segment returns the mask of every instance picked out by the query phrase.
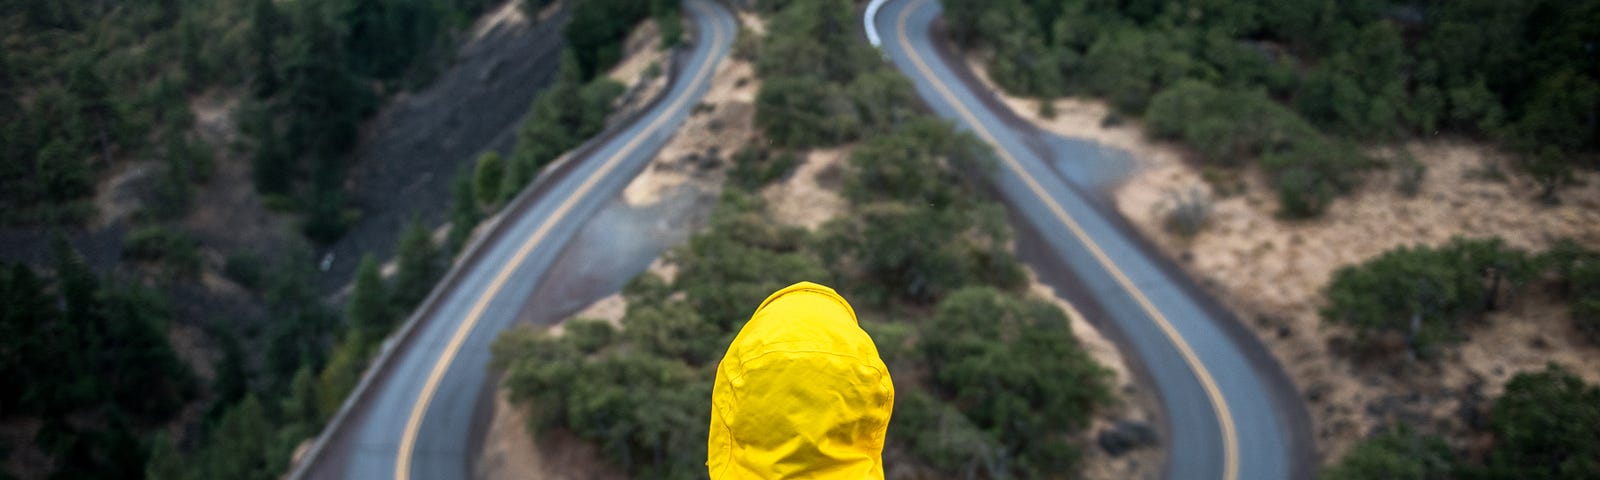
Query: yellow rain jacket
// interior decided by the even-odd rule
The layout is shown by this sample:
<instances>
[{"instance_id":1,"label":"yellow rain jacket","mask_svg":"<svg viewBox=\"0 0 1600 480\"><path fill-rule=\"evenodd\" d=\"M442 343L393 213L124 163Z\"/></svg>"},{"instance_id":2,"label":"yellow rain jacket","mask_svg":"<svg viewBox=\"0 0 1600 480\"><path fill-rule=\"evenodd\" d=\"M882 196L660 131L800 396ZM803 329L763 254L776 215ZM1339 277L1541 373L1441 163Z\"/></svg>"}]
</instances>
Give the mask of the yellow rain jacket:
<instances>
[{"instance_id":1,"label":"yellow rain jacket","mask_svg":"<svg viewBox=\"0 0 1600 480\"><path fill-rule=\"evenodd\" d=\"M891 377L870 337L861 329L850 305L831 288L803 281L769 295L733 341L718 368L713 392L707 463L711 479L883 479L884 473L881 454L893 406L894 391Z\"/></svg>"}]
</instances>

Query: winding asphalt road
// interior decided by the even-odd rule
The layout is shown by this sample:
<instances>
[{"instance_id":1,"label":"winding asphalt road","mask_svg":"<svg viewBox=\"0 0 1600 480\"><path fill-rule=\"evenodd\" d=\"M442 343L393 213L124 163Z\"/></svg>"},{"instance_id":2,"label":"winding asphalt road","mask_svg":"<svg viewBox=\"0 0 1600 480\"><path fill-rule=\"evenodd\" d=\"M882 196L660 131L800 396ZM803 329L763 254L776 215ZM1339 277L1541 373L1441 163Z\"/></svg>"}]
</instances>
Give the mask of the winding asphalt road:
<instances>
[{"instance_id":1,"label":"winding asphalt road","mask_svg":"<svg viewBox=\"0 0 1600 480\"><path fill-rule=\"evenodd\" d=\"M1000 161L991 178L994 190L1042 241L1042 248L1067 268L1077 284L1106 316L1159 394L1165 415L1168 453L1167 479L1270 479L1311 477L1312 447L1306 411L1293 385L1258 340L1172 266L1165 263L1093 194L1109 170L1127 162L1108 158L1090 143L1046 135L1022 121L978 87L963 63L957 62L931 28L942 7L934 0L890 0L874 7L868 21L884 55L911 79L918 93L935 113L954 122L993 146Z\"/></svg>"},{"instance_id":2,"label":"winding asphalt road","mask_svg":"<svg viewBox=\"0 0 1600 480\"><path fill-rule=\"evenodd\" d=\"M735 35L735 19L725 8L709 0L685 0L684 7L698 34L664 97L624 127L615 128L586 145L523 192L487 237L469 249L468 259L450 272L420 309L391 340L375 364L290 478L324 479L444 479L469 477L473 454L471 424L484 392L492 339L512 323L565 244L604 203L614 198L670 138L706 91L717 64L726 56Z\"/></svg>"}]
</instances>

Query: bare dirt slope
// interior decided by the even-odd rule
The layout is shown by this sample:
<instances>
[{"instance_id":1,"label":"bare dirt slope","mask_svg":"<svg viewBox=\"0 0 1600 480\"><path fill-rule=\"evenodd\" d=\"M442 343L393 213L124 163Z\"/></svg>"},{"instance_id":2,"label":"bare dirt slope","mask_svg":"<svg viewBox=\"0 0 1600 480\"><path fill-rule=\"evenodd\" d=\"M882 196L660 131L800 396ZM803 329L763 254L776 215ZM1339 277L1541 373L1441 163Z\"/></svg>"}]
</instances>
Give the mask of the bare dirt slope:
<instances>
[{"instance_id":1,"label":"bare dirt slope","mask_svg":"<svg viewBox=\"0 0 1600 480\"><path fill-rule=\"evenodd\" d=\"M449 66L421 90L401 93L390 100L369 122L352 157L348 194L351 203L362 215L343 238L327 249L335 258L319 281L327 292L347 284L361 255L370 253L381 259L391 256L400 232L412 216L431 226L441 224L447 215L450 181L483 151L508 152L515 140L514 133L537 92L552 83L559 64L565 11L555 10L532 20L521 14L513 0L486 15L470 29Z\"/></svg>"},{"instance_id":2,"label":"bare dirt slope","mask_svg":"<svg viewBox=\"0 0 1600 480\"><path fill-rule=\"evenodd\" d=\"M1320 292L1336 268L1361 262L1387 250L1404 245L1439 245L1453 237L1503 237L1510 246L1538 251L1559 238L1571 238L1589 247L1600 247L1600 174L1579 173L1581 185L1562 192L1560 206L1543 205L1535 200L1536 185L1519 174L1506 155L1486 146L1458 140L1414 142L1396 147L1407 149L1428 171L1416 196L1401 195L1395 172L1372 173L1358 192L1335 201L1325 217L1310 222L1286 222L1275 218L1276 196L1256 172L1235 172L1244 191L1215 201L1209 226L1192 238L1170 233L1163 225L1175 192L1212 189L1181 146L1147 140L1137 121L1103 126L1109 108L1101 101L1073 98L1055 100L1055 118L1038 116L1038 101L1006 96L990 82L989 87L1016 113L1044 129L1064 136L1087 139L1130 152L1141 163L1141 170L1112 194L1118 210L1145 235L1248 323L1284 365L1308 400L1323 459L1339 458L1349 446L1383 423L1400 421L1443 433L1458 433L1476 417L1484 399L1498 394L1511 375L1555 361L1594 383L1600 380L1600 349L1583 342L1573 329L1565 306L1536 287L1464 333L1469 339L1440 361L1414 364L1390 360L1360 362L1336 348L1350 336L1346 329L1321 324L1316 310L1324 303ZM969 63L978 76L988 82L981 64Z\"/></svg>"}]
</instances>

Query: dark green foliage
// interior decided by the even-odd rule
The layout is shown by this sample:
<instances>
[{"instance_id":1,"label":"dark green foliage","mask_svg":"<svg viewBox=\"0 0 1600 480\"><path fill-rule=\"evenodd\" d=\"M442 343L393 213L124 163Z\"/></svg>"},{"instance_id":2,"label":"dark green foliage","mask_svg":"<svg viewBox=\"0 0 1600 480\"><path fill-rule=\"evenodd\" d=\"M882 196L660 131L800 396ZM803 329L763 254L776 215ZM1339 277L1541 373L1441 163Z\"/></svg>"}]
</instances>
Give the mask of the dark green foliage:
<instances>
[{"instance_id":1,"label":"dark green foliage","mask_svg":"<svg viewBox=\"0 0 1600 480\"><path fill-rule=\"evenodd\" d=\"M0 374L9 379L0 390L0 417L31 416L45 420L33 443L59 461L50 478L125 478L138 476L144 471L145 447L137 432L168 422L196 392L194 378L167 341L164 331L170 317L165 301L150 290L114 279L102 280L83 263L81 258L58 238L54 282L45 280L24 265L0 264Z\"/></svg>"},{"instance_id":2,"label":"dark green foliage","mask_svg":"<svg viewBox=\"0 0 1600 480\"><path fill-rule=\"evenodd\" d=\"M863 204L881 201L896 201L942 209L960 208L971 205L978 192L964 181L967 175L987 173L992 164L991 155L986 146L969 134L959 133L946 121L924 117L908 123L890 135L877 136L863 143L852 152L849 162L852 173L846 176L843 194L854 203Z\"/></svg>"},{"instance_id":3,"label":"dark green foliage","mask_svg":"<svg viewBox=\"0 0 1600 480\"><path fill-rule=\"evenodd\" d=\"M942 0L950 33L958 43L975 50L987 63L991 78L1015 95L1046 98L1083 92L1104 97L1126 113L1140 113L1151 96L1187 78L1232 91L1263 91L1269 98L1290 105L1313 124L1343 139L1390 141L1445 131L1494 139L1520 153L1526 171L1541 183L1540 196L1554 202L1560 187L1571 184L1573 168L1591 167L1600 147L1600 75L1594 68L1600 0L1504 2L1489 0L1425 3L1373 0L1339 2L1287 1L1090 2ZM1215 115L1207 122L1258 122L1257 117ZM1320 191L1299 172L1289 180Z\"/></svg>"},{"instance_id":4,"label":"dark green foliage","mask_svg":"<svg viewBox=\"0 0 1600 480\"><path fill-rule=\"evenodd\" d=\"M1579 377L1559 367L1552 365L1542 372L1518 374L1507 383L1504 395L1492 406L1490 430L1495 434L1495 444L1486 461L1485 478L1498 479L1600 479L1600 387L1585 384Z\"/></svg>"},{"instance_id":5,"label":"dark green foliage","mask_svg":"<svg viewBox=\"0 0 1600 480\"><path fill-rule=\"evenodd\" d=\"M337 314L322 303L320 293L314 289L310 278L312 274L304 263L296 262L281 265L269 274L266 291L264 295L272 322L265 333L267 340L264 370L269 384L276 390L288 385L296 371L306 365L316 368L324 364L338 324Z\"/></svg>"},{"instance_id":6,"label":"dark green foliage","mask_svg":"<svg viewBox=\"0 0 1600 480\"><path fill-rule=\"evenodd\" d=\"M755 122L776 145L794 148L809 148L836 144L851 139L859 127L840 88L815 77L778 77L765 80L756 98L757 108Z\"/></svg>"},{"instance_id":7,"label":"dark green foliage","mask_svg":"<svg viewBox=\"0 0 1600 480\"><path fill-rule=\"evenodd\" d=\"M598 78L587 83L582 83L577 57L570 49L564 53L557 83L536 96L528 117L518 131L516 145L506 162L504 182L499 191L504 199L512 198L537 175L542 168L565 152L576 147L603 129L613 101L623 93L624 86L608 78Z\"/></svg>"},{"instance_id":8,"label":"dark green foliage","mask_svg":"<svg viewBox=\"0 0 1600 480\"><path fill-rule=\"evenodd\" d=\"M1010 251L1010 232L1003 213L997 206L989 205L980 208L952 209L923 208L913 203L881 202L856 207L851 216L829 223L823 231L822 249L830 264L860 277L854 280L859 292L869 298L898 299L924 304L930 304L962 286L986 284L1015 289L1025 280L1020 265Z\"/></svg>"},{"instance_id":9,"label":"dark green foliage","mask_svg":"<svg viewBox=\"0 0 1600 480\"><path fill-rule=\"evenodd\" d=\"M506 183L503 177L505 172L504 166L498 153L490 151L479 156L474 172L473 181L471 188L479 204L493 207L501 200L500 187Z\"/></svg>"},{"instance_id":10,"label":"dark green foliage","mask_svg":"<svg viewBox=\"0 0 1600 480\"><path fill-rule=\"evenodd\" d=\"M1259 92L1240 92L1221 89L1204 82L1184 80L1166 89L1152 99L1146 116L1149 132L1157 137L1179 140L1196 148L1205 162L1228 166L1241 166L1265 153L1279 151L1297 141L1317 135L1313 128L1292 112L1275 103Z\"/></svg>"},{"instance_id":11,"label":"dark green foliage","mask_svg":"<svg viewBox=\"0 0 1600 480\"><path fill-rule=\"evenodd\" d=\"M446 26L446 6L435 0L348 0L340 16L340 23L343 27L343 45L349 56L349 67L356 73L376 79L394 79L404 72L422 52L435 46Z\"/></svg>"},{"instance_id":12,"label":"dark green foliage","mask_svg":"<svg viewBox=\"0 0 1600 480\"><path fill-rule=\"evenodd\" d=\"M1310 218L1322 214L1335 197L1353 189L1359 180L1358 173L1372 163L1351 144L1318 136L1301 137L1283 150L1271 152L1259 159L1261 166L1271 176L1280 200L1279 214L1288 218Z\"/></svg>"},{"instance_id":13,"label":"dark green foliage","mask_svg":"<svg viewBox=\"0 0 1600 480\"><path fill-rule=\"evenodd\" d=\"M1439 437L1418 435L1401 425L1363 440L1346 453L1344 458L1323 471L1319 478L1326 480L1380 480L1399 479L1422 480L1447 480L1455 478L1452 474L1455 461L1454 455Z\"/></svg>"},{"instance_id":14,"label":"dark green foliage","mask_svg":"<svg viewBox=\"0 0 1600 480\"><path fill-rule=\"evenodd\" d=\"M1540 261L1550 266L1559 277L1571 302L1571 317L1578 328L1590 341L1600 344L1600 252L1584 248L1571 240L1565 239L1558 242L1542 255Z\"/></svg>"},{"instance_id":15,"label":"dark green foliage","mask_svg":"<svg viewBox=\"0 0 1600 480\"><path fill-rule=\"evenodd\" d=\"M823 83L843 85L852 82L858 75L884 66L874 58L872 50L849 33L860 27L854 17L853 5L845 0L790 1L771 18L760 57L756 59L756 72L769 81L784 78L812 77Z\"/></svg>"},{"instance_id":16,"label":"dark green foliage","mask_svg":"<svg viewBox=\"0 0 1600 480\"><path fill-rule=\"evenodd\" d=\"M996 436L978 427L956 407L942 401L920 388L909 388L908 384L901 383L896 386L896 398L887 441L891 448L904 448L909 454L941 472L960 472L984 478L1005 478L1009 473L1005 467L1006 454L1004 447ZM890 470L908 467L891 465Z\"/></svg>"},{"instance_id":17,"label":"dark green foliage","mask_svg":"<svg viewBox=\"0 0 1600 480\"><path fill-rule=\"evenodd\" d=\"M770 150L756 147L748 147L736 153L732 159L733 165L728 174L728 181L733 185L746 190L755 191L763 186L787 176L799 163L798 155L787 151L774 152Z\"/></svg>"},{"instance_id":18,"label":"dark green foliage","mask_svg":"<svg viewBox=\"0 0 1600 480\"><path fill-rule=\"evenodd\" d=\"M859 146L851 155L844 194L856 206L851 215L834 220L824 227L820 241L822 256L835 268L852 274L860 283L856 290L870 298L897 299L926 304L934 303L943 295L967 285L986 284L1012 288L1022 284L1022 270L1009 249L1011 233L998 206L976 200L980 194L963 180L963 174L985 174L990 162L989 152L974 137L957 133L949 123L925 118L911 121L892 134L873 138Z\"/></svg>"},{"instance_id":19,"label":"dark green foliage","mask_svg":"<svg viewBox=\"0 0 1600 480\"><path fill-rule=\"evenodd\" d=\"M161 226L149 226L133 231L124 241L125 255L130 259L157 263L165 267L167 278L192 278L200 273L201 261L198 250L198 242L183 231Z\"/></svg>"},{"instance_id":20,"label":"dark green foliage","mask_svg":"<svg viewBox=\"0 0 1600 480\"><path fill-rule=\"evenodd\" d=\"M147 209L155 218L162 219L180 218L188 212L193 194L194 184L202 182L209 178L212 160L209 151L180 135L169 134L162 146L163 164L157 182L154 197Z\"/></svg>"},{"instance_id":21,"label":"dark green foliage","mask_svg":"<svg viewBox=\"0 0 1600 480\"><path fill-rule=\"evenodd\" d=\"M457 175L452 183L452 194L450 216L451 227L446 243L446 251L453 255L461 251L472 231L476 227L482 216L477 196L473 185L475 178L471 170L464 170Z\"/></svg>"},{"instance_id":22,"label":"dark green foliage","mask_svg":"<svg viewBox=\"0 0 1600 480\"><path fill-rule=\"evenodd\" d=\"M422 302L432 290L439 276L443 274L447 266L444 259L432 241L430 231L414 218L407 226L400 239L397 251L397 269L391 294L392 303L395 307L408 311Z\"/></svg>"},{"instance_id":23,"label":"dark green foliage","mask_svg":"<svg viewBox=\"0 0 1600 480\"><path fill-rule=\"evenodd\" d=\"M803 229L776 225L766 217L761 199L729 190L724 193L722 203L714 214L706 233L693 236L686 245L670 251L667 258L680 266L679 279L672 285L686 294L686 301L701 318L724 331L736 331L754 310L752 299L764 298L771 292L800 280L826 281L828 276L814 255L802 250L809 235Z\"/></svg>"},{"instance_id":24,"label":"dark green foliage","mask_svg":"<svg viewBox=\"0 0 1600 480\"><path fill-rule=\"evenodd\" d=\"M773 26L759 46L761 54L756 60L757 71L765 80L756 98L756 123L776 146L791 148L807 148L833 145L852 140L873 132L889 131L912 116L913 93L909 84L875 58L871 49L843 32L855 29L851 3L839 0L818 0L786 3L769 24Z\"/></svg>"},{"instance_id":25,"label":"dark green foliage","mask_svg":"<svg viewBox=\"0 0 1600 480\"><path fill-rule=\"evenodd\" d=\"M1120 111L1135 113L1143 111L1150 98L1164 87L1186 77L1198 76L1195 72L1200 69L1199 63L1176 46L1192 40L1185 38L1178 38L1160 33L1147 33L1130 27L1103 34L1084 54L1083 62L1085 70L1084 88L1091 93L1107 97Z\"/></svg>"},{"instance_id":26,"label":"dark green foliage","mask_svg":"<svg viewBox=\"0 0 1600 480\"><path fill-rule=\"evenodd\" d=\"M679 4L664 0L584 0L573 3L571 17L563 32L569 50L576 53L579 78L585 82L594 78L623 58L623 43L631 29L639 22L655 14L665 16L675 16Z\"/></svg>"},{"instance_id":27,"label":"dark green foliage","mask_svg":"<svg viewBox=\"0 0 1600 480\"><path fill-rule=\"evenodd\" d=\"M377 261L369 254L363 257L357 270L350 298L346 310L346 316L351 336L363 345L375 345L387 335L392 328L395 317L395 313L389 304L389 295L385 284L380 274Z\"/></svg>"},{"instance_id":28,"label":"dark green foliage","mask_svg":"<svg viewBox=\"0 0 1600 480\"><path fill-rule=\"evenodd\" d=\"M1075 463L1078 453L1064 433L1085 427L1094 408L1109 402L1108 372L1087 356L1072 335L1067 315L1054 305L1041 300L1019 299L986 286L957 291L940 303L932 320L922 325L921 347L935 390L951 399L954 405L980 429L993 436L1007 469L1025 477L1066 470Z\"/></svg>"},{"instance_id":29,"label":"dark green foliage","mask_svg":"<svg viewBox=\"0 0 1600 480\"><path fill-rule=\"evenodd\" d=\"M1508 291L1532 278L1536 271L1529 255L1523 251L1507 247L1498 238L1479 240L1457 238L1442 247L1403 247L1389 251L1360 265L1344 267L1336 271L1324 291L1329 303L1322 311L1323 320L1350 325L1364 336L1391 332L1404 334L1413 353L1429 355L1436 344L1456 340L1461 323L1498 307L1504 291Z\"/></svg>"}]
</instances>

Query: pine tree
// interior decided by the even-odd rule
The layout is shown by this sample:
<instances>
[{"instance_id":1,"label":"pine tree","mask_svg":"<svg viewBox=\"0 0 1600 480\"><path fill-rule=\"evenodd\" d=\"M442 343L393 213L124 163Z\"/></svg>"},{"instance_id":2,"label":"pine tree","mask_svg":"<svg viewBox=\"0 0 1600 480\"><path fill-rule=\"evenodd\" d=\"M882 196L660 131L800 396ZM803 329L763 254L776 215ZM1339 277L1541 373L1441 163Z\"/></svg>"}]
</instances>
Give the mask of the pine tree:
<instances>
[{"instance_id":1,"label":"pine tree","mask_svg":"<svg viewBox=\"0 0 1600 480\"><path fill-rule=\"evenodd\" d=\"M364 344L374 344L385 336L392 325L392 312L388 303L388 294L383 280L380 275L378 263L369 253L362 258L356 274L354 287L346 312L349 331Z\"/></svg>"},{"instance_id":2,"label":"pine tree","mask_svg":"<svg viewBox=\"0 0 1600 480\"><path fill-rule=\"evenodd\" d=\"M505 169L501 157L497 152L489 151L481 155L478 159L475 171L473 189L480 204L492 207L500 200L500 187L505 183L503 178Z\"/></svg>"},{"instance_id":3,"label":"pine tree","mask_svg":"<svg viewBox=\"0 0 1600 480\"><path fill-rule=\"evenodd\" d=\"M408 310L418 305L429 293L443 269L443 262L431 239L430 232L414 217L402 235L398 249L398 268L393 289L393 305Z\"/></svg>"},{"instance_id":4,"label":"pine tree","mask_svg":"<svg viewBox=\"0 0 1600 480\"><path fill-rule=\"evenodd\" d=\"M477 199L473 185L473 177L467 172L463 172L457 175L452 184L451 229L447 242L447 249L451 254L458 253L463 247L467 239L480 220L481 214L477 204Z\"/></svg>"}]
</instances>

